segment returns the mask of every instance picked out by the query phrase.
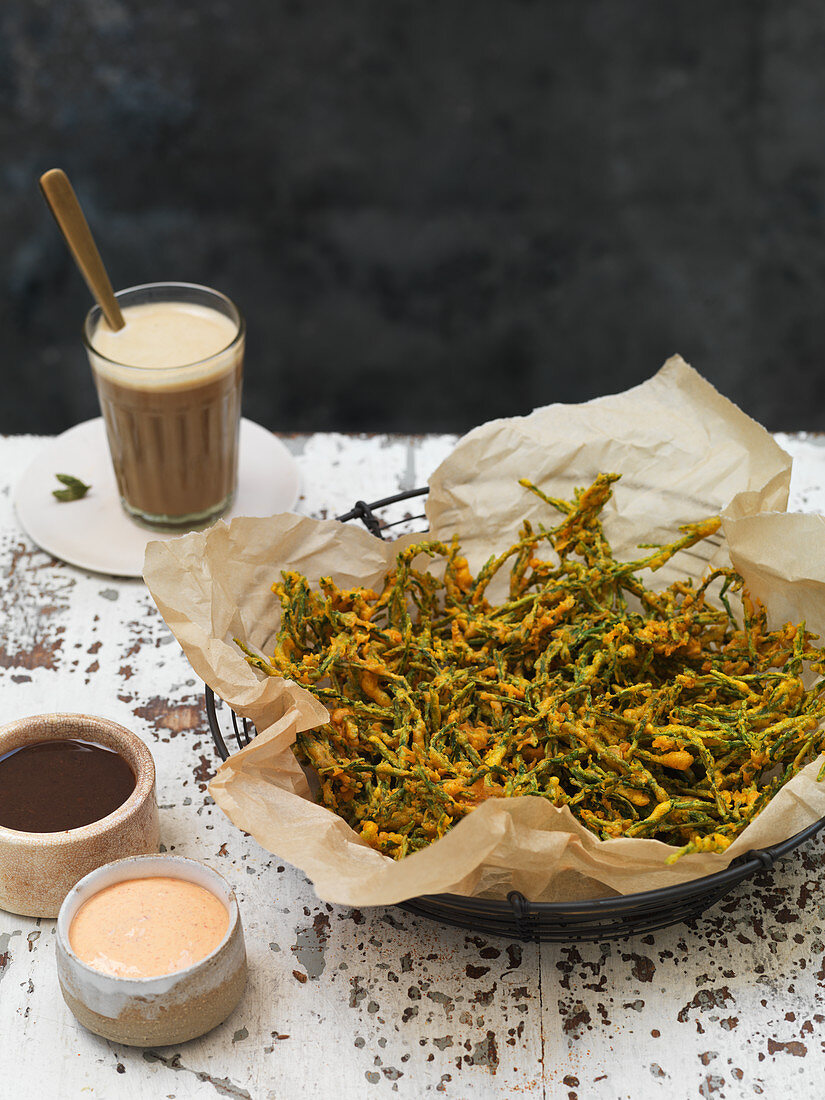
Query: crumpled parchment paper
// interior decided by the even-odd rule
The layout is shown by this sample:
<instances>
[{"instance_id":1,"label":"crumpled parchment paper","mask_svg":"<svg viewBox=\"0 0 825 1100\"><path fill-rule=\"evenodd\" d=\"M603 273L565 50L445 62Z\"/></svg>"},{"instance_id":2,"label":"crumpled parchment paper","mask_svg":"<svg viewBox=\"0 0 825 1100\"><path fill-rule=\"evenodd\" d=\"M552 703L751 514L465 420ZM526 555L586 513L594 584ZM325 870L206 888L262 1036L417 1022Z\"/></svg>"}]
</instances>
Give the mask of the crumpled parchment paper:
<instances>
[{"instance_id":1,"label":"crumpled parchment paper","mask_svg":"<svg viewBox=\"0 0 825 1100\"><path fill-rule=\"evenodd\" d=\"M197 674L260 731L248 748L231 756L220 768L209 789L225 814L266 848L305 871L322 900L360 906L390 904L416 895L446 892L501 897L515 888L534 901L562 901L658 888L710 874L751 849L776 843L825 815L825 783L816 783L819 762L811 764L782 790L725 853L692 854L667 867L668 845L650 839L599 840L562 808L535 797L487 800L433 845L397 863L365 845L342 819L312 801L307 780L290 749L298 731L326 721L326 710L295 683L253 671L232 641L236 636L266 654L279 625L279 606L269 587L284 568L300 570L314 582L328 574L341 586L377 586L400 548L415 540L414 535L385 544L357 527L287 514L261 519L245 518L147 547L144 579ZM646 581L662 588L678 576L701 577L709 564L731 561L768 607L772 625L805 619L809 628L825 637L825 518L786 513L791 460L766 432L676 356L648 381L624 393L576 405L550 405L527 416L492 421L471 431L432 475L427 510L432 536L449 540L457 532L473 569L515 540L522 519L546 520L546 506L517 485L526 476L554 496L567 497L604 470L623 474L604 513L605 527L617 557L635 557L638 543L670 542L680 524L723 512L722 535L678 556Z\"/></svg>"}]
</instances>

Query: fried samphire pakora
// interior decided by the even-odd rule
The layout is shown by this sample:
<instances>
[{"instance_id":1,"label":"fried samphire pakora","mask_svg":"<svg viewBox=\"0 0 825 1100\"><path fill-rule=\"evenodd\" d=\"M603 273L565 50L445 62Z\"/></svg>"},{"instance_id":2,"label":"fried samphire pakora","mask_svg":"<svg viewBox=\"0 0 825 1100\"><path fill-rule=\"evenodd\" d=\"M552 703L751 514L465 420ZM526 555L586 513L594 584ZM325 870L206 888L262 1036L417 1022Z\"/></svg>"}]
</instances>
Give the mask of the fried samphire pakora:
<instances>
[{"instance_id":1,"label":"fried samphire pakora","mask_svg":"<svg viewBox=\"0 0 825 1100\"><path fill-rule=\"evenodd\" d=\"M806 689L802 672L825 672L825 653L800 623L769 631L765 608L749 597L738 574L727 568L713 570L701 582L679 581L656 593L638 577L718 531L718 517L682 527L680 538L629 563L614 560L599 517L618 475L602 474L571 501L551 498L527 480L520 483L562 517L555 527L535 529L525 521L516 543L472 575L458 544L425 539L400 552L381 589L340 589L326 577L314 591L304 576L287 571L273 587L283 612L274 652L265 660L239 642L251 664L267 674L288 677L311 692L331 712L329 724L299 734L294 751L319 774L321 803L344 818L367 843L397 860L431 843L487 798L533 795L569 809L598 838L649 837L677 846L671 860L695 851L723 851L786 782L824 749L825 679ZM491 581L509 563L509 596L495 605L485 596ZM441 576L414 565L422 557L442 560Z\"/></svg>"}]
</instances>

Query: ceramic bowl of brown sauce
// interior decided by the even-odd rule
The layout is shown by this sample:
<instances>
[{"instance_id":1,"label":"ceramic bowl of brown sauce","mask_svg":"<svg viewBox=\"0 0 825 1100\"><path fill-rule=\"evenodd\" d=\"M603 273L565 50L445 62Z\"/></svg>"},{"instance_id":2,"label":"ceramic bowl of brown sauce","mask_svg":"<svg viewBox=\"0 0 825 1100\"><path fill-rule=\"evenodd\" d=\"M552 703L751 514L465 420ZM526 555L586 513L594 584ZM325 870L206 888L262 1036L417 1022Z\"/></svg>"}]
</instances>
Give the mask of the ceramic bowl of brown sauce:
<instances>
[{"instance_id":1,"label":"ceramic bowl of brown sauce","mask_svg":"<svg viewBox=\"0 0 825 1100\"><path fill-rule=\"evenodd\" d=\"M67 893L89 872L113 859L157 852L159 843L158 811L155 790L155 769L151 753L143 741L124 727L108 719L82 714L53 713L22 718L0 727L0 909L27 916L55 918Z\"/></svg>"}]
</instances>

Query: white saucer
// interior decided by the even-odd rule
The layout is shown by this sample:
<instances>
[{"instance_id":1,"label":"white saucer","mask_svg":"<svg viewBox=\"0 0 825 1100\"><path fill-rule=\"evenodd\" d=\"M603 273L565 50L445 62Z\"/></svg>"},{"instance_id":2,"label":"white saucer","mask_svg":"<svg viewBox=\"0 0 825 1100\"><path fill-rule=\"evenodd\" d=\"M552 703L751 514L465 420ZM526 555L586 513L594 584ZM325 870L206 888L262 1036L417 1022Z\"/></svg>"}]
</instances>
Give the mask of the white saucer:
<instances>
[{"instance_id":1,"label":"white saucer","mask_svg":"<svg viewBox=\"0 0 825 1100\"><path fill-rule=\"evenodd\" d=\"M150 541L176 538L176 533L156 533L140 527L128 518L120 505L102 417L76 425L51 441L28 468L14 490L14 505L20 525L39 547L63 561L99 573L129 577L142 577L145 545ZM238 491L232 509L221 518L227 521L236 516L264 516L291 509L299 498L300 476L295 460L281 440L253 421L241 420ZM58 502L51 493L60 486L54 475L64 472L92 485L87 497L71 502Z\"/></svg>"}]
</instances>

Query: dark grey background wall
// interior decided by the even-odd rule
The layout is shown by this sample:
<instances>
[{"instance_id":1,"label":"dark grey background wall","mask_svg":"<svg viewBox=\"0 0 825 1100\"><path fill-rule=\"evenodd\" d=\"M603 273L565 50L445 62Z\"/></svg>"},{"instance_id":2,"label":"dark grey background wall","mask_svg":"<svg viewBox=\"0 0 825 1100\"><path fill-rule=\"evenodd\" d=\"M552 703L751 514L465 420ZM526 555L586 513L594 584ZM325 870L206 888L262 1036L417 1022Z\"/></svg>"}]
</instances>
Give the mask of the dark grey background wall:
<instances>
[{"instance_id":1,"label":"dark grey background wall","mask_svg":"<svg viewBox=\"0 0 825 1100\"><path fill-rule=\"evenodd\" d=\"M62 165L72 178L117 286L168 278L212 283L235 298L249 319L246 413L274 430L454 430L555 400L577 401L639 383L677 350L730 397L771 428L825 429L825 64L825 10L819 2L580 0L532 3L494 0L4 0L0 13L0 240L2 373L1 431L58 431L97 412L78 333L88 297L36 189L44 169Z\"/></svg>"}]
</instances>

